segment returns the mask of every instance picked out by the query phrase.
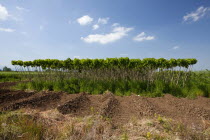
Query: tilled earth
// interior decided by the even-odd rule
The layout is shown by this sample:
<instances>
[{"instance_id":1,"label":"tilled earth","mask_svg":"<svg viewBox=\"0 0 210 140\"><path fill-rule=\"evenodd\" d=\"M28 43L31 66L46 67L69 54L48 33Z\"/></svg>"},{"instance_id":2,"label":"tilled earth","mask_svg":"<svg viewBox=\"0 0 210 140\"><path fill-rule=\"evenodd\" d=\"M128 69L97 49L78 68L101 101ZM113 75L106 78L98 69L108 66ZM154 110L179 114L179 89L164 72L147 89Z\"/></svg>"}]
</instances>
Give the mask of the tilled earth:
<instances>
[{"instance_id":1,"label":"tilled earth","mask_svg":"<svg viewBox=\"0 0 210 140\"><path fill-rule=\"evenodd\" d=\"M142 119L146 117L153 117L158 114L167 118L170 118L191 127L192 125L196 129L202 129L203 125L203 122L207 122L205 127L210 127L210 98L199 97L195 99L179 98L173 96L169 94L164 95L166 96L153 98L137 96L138 95L124 96L123 97L112 95L114 94L109 93L101 95L92 95L84 93L74 94L68 94L64 92L54 92L48 91L36 92L14 91L6 88L15 84L16 83L2 83L0 86L0 111L11 111L23 108L31 109L35 109L41 111L45 111L49 110L56 109L63 115L68 115L74 117L82 117L91 115L93 112L109 118L111 118L112 122L115 126L119 126L128 122L132 118Z\"/></svg>"},{"instance_id":2,"label":"tilled earth","mask_svg":"<svg viewBox=\"0 0 210 140\"><path fill-rule=\"evenodd\" d=\"M85 93L73 94L69 94L62 92L52 92L48 91L38 92L13 91L0 86L0 107L1 111L16 110L22 108L29 108L41 110L41 111L46 110L57 108L60 113L65 114L72 114L72 116L83 116L90 115L92 112L91 108L102 115L110 117L117 123L124 123L132 117L140 118L146 116L154 116L154 114L158 114L166 117L181 121L187 124L194 123L198 123L203 120L210 121L210 98L199 97L195 99L179 98L174 97L168 93L163 97L150 98L146 97L141 97L136 95L119 97L121 96L114 96L113 94L97 95L90 95ZM10 83L7 85L14 85L14 83Z\"/></svg>"}]
</instances>

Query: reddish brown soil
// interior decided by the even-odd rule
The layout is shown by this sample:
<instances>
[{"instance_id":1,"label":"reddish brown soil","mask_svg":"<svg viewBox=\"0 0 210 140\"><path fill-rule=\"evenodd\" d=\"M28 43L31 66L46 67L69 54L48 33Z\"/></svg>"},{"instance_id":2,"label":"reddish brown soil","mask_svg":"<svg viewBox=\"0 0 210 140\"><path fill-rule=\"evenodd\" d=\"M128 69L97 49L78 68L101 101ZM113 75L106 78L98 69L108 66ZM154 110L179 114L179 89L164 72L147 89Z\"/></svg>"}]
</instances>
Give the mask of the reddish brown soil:
<instances>
[{"instance_id":1,"label":"reddish brown soil","mask_svg":"<svg viewBox=\"0 0 210 140\"><path fill-rule=\"evenodd\" d=\"M83 93L80 93L82 94L78 94L80 95L76 97L77 98L72 99L64 104L57 107L58 111L63 114L76 113L77 113L82 110L85 110L88 105L90 101L88 97L87 98L87 94Z\"/></svg>"},{"instance_id":2,"label":"reddish brown soil","mask_svg":"<svg viewBox=\"0 0 210 140\"><path fill-rule=\"evenodd\" d=\"M5 89L0 89L0 111L16 110L22 108L28 108L40 110L44 110L57 109L60 113L75 116L87 116L93 114L99 114L105 117L111 118L112 122L116 125L119 125L127 122L133 118L140 119L144 117L154 117L155 114L159 115L179 121L187 125L195 126L199 129L202 125L202 121L210 121L210 98L199 97L195 99L179 98L174 97L168 94L163 97L152 98L136 96L137 95L125 96L121 97L119 96L115 96L111 93L102 95L91 95L83 93L77 94L69 94L62 92L35 92L13 91Z\"/></svg>"},{"instance_id":3,"label":"reddish brown soil","mask_svg":"<svg viewBox=\"0 0 210 140\"><path fill-rule=\"evenodd\" d=\"M119 104L118 100L115 98L113 94L109 93L107 94L105 94L102 100L102 104L100 112L101 115L107 117L112 117L116 114L114 113L117 113L117 109Z\"/></svg>"}]
</instances>

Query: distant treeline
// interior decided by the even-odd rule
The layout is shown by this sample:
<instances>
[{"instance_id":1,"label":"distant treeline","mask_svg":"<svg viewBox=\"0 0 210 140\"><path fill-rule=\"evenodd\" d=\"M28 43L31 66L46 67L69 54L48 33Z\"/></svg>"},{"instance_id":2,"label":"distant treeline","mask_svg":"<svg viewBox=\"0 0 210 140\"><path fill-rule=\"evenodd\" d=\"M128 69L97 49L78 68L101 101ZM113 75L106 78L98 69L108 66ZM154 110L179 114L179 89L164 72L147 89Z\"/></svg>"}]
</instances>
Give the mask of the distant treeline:
<instances>
[{"instance_id":1,"label":"distant treeline","mask_svg":"<svg viewBox=\"0 0 210 140\"><path fill-rule=\"evenodd\" d=\"M0 71L12 71L12 69L5 66L5 67L2 68L4 69L0 69Z\"/></svg>"}]
</instances>

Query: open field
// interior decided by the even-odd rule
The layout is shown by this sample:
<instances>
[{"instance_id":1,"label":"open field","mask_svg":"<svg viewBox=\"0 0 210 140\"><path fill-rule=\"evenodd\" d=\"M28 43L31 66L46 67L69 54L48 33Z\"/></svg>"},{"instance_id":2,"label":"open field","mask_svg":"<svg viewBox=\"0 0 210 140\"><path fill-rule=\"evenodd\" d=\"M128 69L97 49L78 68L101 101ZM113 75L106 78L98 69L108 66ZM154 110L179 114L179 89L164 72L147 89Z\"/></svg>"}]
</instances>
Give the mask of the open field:
<instances>
[{"instance_id":1,"label":"open field","mask_svg":"<svg viewBox=\"0 0 210 140\"><path fill-rule=\"evenodd\" d=\"M14 0L0 0L0 140L210 140L210 37L210 0L108 0Z\"/></svg>"},{"instance_id":2,"label":"open field","mask_svg":"<svg viewBox=\"0 0 210 140\"><path fill-rule=\"evenodd\" d=\"M70 94L63 92L43 91L39 92L33 91L10 90L9 87L14 85L17 83L0 83L0 108L1 112L0 117L0 138L5 139L27 139L32 137L35 139L80 139L121 139L125 140L130 139L201 139L210 139L210 98L198 97L194 99L180 98L167 94L162 97L155 98L143 97L135 95L127 96L116 96L108 92L102 95L92 95L84 93L76 94Z\"/></svg>"},{"instance_id":3,"label":"open field","mask_svg":"<svg viewBox=\"0 0 210 140\"><path fill-rule=\"evenodd\" d=\"M167 60L162 58L158 59L151 58L140 60L141 59L118 58L109 58L105 59L78 59L56 60L52 59L28 61L11 61L19 72L1 72L0 77L0 139L47 139L64 140L68 139L73 140L130 140L153 139L157 140L172 139L191 139L206 140L210 139L210 71L192 71L192 65L198 62L194 59L173 59Z\"/></svg>"},{"instance_id":4,"label":"open field","mask_svg":"<svg viewBox=\"0 0 210 140\"><path fill-rule=\"evenodd\" d=\"M9 82L20 81L21 79L21 77L18 72L4 72L0 71L0 82L7 82L11 81Z\"/></svg>"},{"instance_id":5,"label":"open field","mask_svg":"<svg viewBox=\"0 0 210 140\"><path fill-rule=\"evenodd\" d=\"M192 69L193 65L197 63L197 59L167 59L161 58L157 59L153 58L135 59L131 59L127 57L122 57L120 58L92 59L71 59L69 58L65 60L51 59L39 59L32 61L22 61L20 60L11 62L19 73L21 78L30 82L26 83L22 83L17 85L16 89L27 90L25 89L40 91L44 90L55 91L64 91L70 93L86 92L93 94L101 94L108 90L117 95L128 95L135 94L143 96L158 97L168 93L178 97L188 97L193 98L199 96L209 97L210 89L210 71L193 72Z\"/></svg>"}]
</instances>

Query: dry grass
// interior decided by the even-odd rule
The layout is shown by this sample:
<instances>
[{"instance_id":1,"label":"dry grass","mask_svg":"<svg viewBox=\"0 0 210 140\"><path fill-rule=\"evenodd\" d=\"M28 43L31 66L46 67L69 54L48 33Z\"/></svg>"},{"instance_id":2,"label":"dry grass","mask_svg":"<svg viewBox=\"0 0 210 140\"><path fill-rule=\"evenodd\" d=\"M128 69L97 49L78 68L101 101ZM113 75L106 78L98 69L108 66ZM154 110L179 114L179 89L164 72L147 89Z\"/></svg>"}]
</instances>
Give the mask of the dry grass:
<instances>
[{"instance_id":1,"label":"dry grass","mask_svg":"<svg viewBox=\"0 0 210 140\"><path fill-rule=\"evenodd\" d=\"M36 110L28 110L24 109L26 110L5 113L0 115L0 139L32 139L36 140L40 139L61 140L131 140L129 139L136 140L148 140L146 139L153 140L151 139L159 140L172 139L176 140L181 139L196 139L201 140L210 138L210 129L207 121L203 121L206 128L204 131L196 131L181 124L171 119L166 118L159 115L155 115L154 117L150 118L145 117L140 120L134 117L127 123L120 126L115 126L110 118L106 118L98 115L92 115L84 117L73 117L70 115L64 115L60 114L57 110L51 110L40 112Z\"/></svg>"}]
</instances>

